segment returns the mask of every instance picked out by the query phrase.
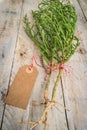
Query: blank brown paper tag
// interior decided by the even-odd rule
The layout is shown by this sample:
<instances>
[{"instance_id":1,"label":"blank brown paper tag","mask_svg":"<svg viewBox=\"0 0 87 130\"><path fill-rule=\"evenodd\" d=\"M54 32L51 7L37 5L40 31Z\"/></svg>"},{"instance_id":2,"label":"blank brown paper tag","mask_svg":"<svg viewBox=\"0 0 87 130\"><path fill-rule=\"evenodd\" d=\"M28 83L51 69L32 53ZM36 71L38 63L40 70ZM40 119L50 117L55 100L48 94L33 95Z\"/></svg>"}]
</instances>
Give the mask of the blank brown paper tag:
<instances>
[{"instance_id":1,"label":"blank brown paper tag","mask_svg":"<svg viewBox=\"0 0 87 130\"><path fill-rule=\"evenodd\" d=\"M33 87L38 74L38 72L36 68L34 66L33 69L31 71L27 68L30 66L26 65L22 67L21 67L18 72L14 80L12 85L9 90L9 92L5 100L5 103L13 106L21 108L26 109L26 108L28 104L29 98L30 98Z\"/></svg>"}]
</instances>

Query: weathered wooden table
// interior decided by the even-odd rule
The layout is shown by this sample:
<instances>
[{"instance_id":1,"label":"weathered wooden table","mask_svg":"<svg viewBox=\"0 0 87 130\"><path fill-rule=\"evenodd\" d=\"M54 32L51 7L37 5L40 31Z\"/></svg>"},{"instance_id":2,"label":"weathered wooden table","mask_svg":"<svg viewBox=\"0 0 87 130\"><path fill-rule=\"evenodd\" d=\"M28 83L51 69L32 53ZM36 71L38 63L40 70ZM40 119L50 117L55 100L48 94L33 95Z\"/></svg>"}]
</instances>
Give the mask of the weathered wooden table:
<instances>
[{"instance_id":1,"label":"weathered wooden table","mask_svg":"<svg viewBox=\"0 0 87 130\"><path fill-rule=\"evenodd\" d=\"M23 18L26 13L28 13L29 17L31 17L31 10L33 10L37 9L37 5L42 0L0 0L0 130L29 130L30 127L29 124L19 124L18 122L22 121L37 120L40 116L43 110L44 106L42 105L35 105L31 103L34 101L41 102L41 98L43 95L45 81L44 80L45 72L43 68L39 68L39 66L35 65L39 71L39 75L35 84L31 98L29 102L29 104L26 110L20 109L12 106L6 105L3 101L7 93L9 86L11 85L18 70L22 65L29 64L31 63L31 59L32 55L38 56L37 57L37 59L40 64L39 53L37 49L34 45L34 44L26 35L23 28ZM62 79L61 77L61 82L58 89L57 100L69 110L65 110L61 105L57 105L57 109L53 109L49 111L49 116L47 124L47 130L87 130L87 0L72 0L77 12L78 18L76 36L77 34L80 40L80 46L74 55L71 59L68 64L73 68L73 71L71 75L69 75L63 74ZM50 86L50 88L55 80L55 77L56 73L53 73L51 82ZM43 130L44 125L41 125L35 128L33 129L35 130ZM49 91L50 94L52 88Z\"/></svg>"}]
</instances>

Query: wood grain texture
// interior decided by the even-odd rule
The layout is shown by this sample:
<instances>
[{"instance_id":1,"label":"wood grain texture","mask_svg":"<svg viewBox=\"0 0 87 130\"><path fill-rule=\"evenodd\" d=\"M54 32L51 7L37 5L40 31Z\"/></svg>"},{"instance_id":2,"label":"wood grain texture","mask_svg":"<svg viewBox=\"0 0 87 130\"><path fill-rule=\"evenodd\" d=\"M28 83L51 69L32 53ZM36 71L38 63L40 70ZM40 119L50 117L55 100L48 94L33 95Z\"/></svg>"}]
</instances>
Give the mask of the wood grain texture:
<instances>
[{"instance_id":1,"label":"wood grain texture","mask_svg":"<svg viewBox=\"0 0 87 130\"><path fill-rule=\"evenodd\" d=\"M13 107L6 105L3 121L2 130L29 130L30 126L29 124L18 124L18 122L25 121L31 121L29 120L37 121L40 117L43 111L44 107L45 106L40 104L42 101L43 103L43 92L45 87L45 83L44 79L45 75L45 72L43 68L38 66L39 65L34 64L37 68L39 72L39 75L36 81L31 98L27 108L26 111L22 110L18 108ZM32 19L31 14L31 10L36 10L38 3L42 0L32 0L34 1L29 0L25 0L23 4L23 8L21 21L21 25L19 31L18 39L17 43L17 47L15 51L15 55L11 78L10 85L14 79L15 75L20 67L23 65L32 63L32 61L31 59L33 55L35 56L38 63L41 64L39 55L40 55L35 45L34 44L26 35L23 28L23 18L26 13L28 13L29 18L30 16L30 21L33 22ZM47 123L46 129L49 130L67 130L67 125L66 120L64 107L61 107L61 105L56 105L56 107L58 107L59 110L57 110L57 108L55 108L49 111L49 117ZM57 92L58 94L57 99L63 106L63 96L62 94L61 83ZM58 73L53 73L52 77L50 78L52 79L50 85L49 93L51 92L53 84L56 79L55 78L57 74ZM39 125L39 126L34 129L36 130L43 130L44 126L45 125ZM49 99L51 96L51 94L49 94Z\"/></svg>"},{"instance_id":2,"label":"wood grain texture","mask_svg":"<svg viewBox=\"0 0 87 130\"><path fill-rule=\"evenodd\" d=\"M86 20L78 3L76 0L73 0L73 3L76 9L77 14L78 18L77 27L77 34L80 40L80 46L74 56L73 56L68 64L73 68L73 71L71 75L69 76L63 76L62 81L64 94L66 107L68 107L70 110L71 111L67 111L67 115L69 127L69 130L87 130L87 98L87 42L86 38L87 36L87 25Z\"/></svg>"},{"instance_id":3,"label":"wood grain texture","mask_svg":"<svg viewBox=\"0 0 87 130\"><path fill-rule=\"evenodd\" d=\"M5 95L6 95L8 88L9 80L11 72L12 62L13 62L14 52L16 44L17 37L20 20L20 17L22 4L22 0L15 1L9 0L5 1L5 0L2 1L0 1L0 124L1 126L2 114L3 116L4 105L3 100Z\"/></svg>"},{"instance_id":4,"label":"wood grain texture","mask_svg":"<svg viewBox=\"0 0 87 130\"><path fill-rule=\"evenodd\" d=\"M83 12L86 19L87 21L87 0L78 0L79 3Z\"/></svg>"},{"instance_id":5,"label":"wood grain texture","mask_svg":"<svg viewBox=\"0 0 87 130\"><path fill-rule=\"evenodd\" d=\"M23 18L26 13L28 13L29 18L30 16L30 21L33 22L31 14L31 10L36 10L38 3L42 0L24 0L24 4L21 0L6 0L8 1L3 0L0 4L0 37L0 73L3 75L0 75L0 99L1 97L0 104L0 123L2 120L2 116L4 105L2 98L3 98L6 93L8 88L8 84L11 85L19 68L24 65L29 64L29 66L32 62L31 58L34 54L38 63L41 64L39 55L40 56L39 52L34 44L26 35L23 28ZM62 84L60 81L59 87L57 91L57 101L61 103L64 107L64 103L69 112L67 109L65 112L64 108L57 104L55 108L51 109L48 114L48 119L46 127L47 130L86 130L87 128L87 109L86 111L87 105L87 93L86 95L87 89L86 87L87 83L87 49L87 44L86 40L87 34L87 24L81 9L77 1L78 0L73 0L73 5L74 3L78 16L77 29L76 36L77 34L79 38L81 43L80 46L75 54L71 59L69 63L69 64L73 69L72 75L68 75L64 74L62 80ZM30 126L29 124L20 124L17 122L27 121L34 120L32 121L37 121L41 115L42 111L43 113L44 105L39 104L43 102L43 93L45 86L45 80L44 82L45 73L44 68L40 67L34 63L34 64L37 68L39 72L39 75L36 81L31 98L28 105L26 110L24 110L14 107L7 105L6 105L4 113L3 118L2 130L29 130ZM51 93L53 84L56 79L55 78L57 74L57 72L56 72L52 74L49 92L49 98L51 97ZM40 125L33 130L42 130L44 129L44 125ZM22 13L21 22L20 21L21 9ZM11 77L10 76L11 70L11 66L12 68L12 72ZM15 49L15 45L17 44L16 51ZM19 26L19 21L20 23L20 29ZM22 4L23 4L23 8L22 9ZM14 50L15 52L15 57L14 54ZM14 62L13 59L13 55L14 57ZM10 78L10 82L9 81L9 76ZM12 62L13 62L13 66L12 66ZM18 41L17 39L18 36ZM67 127L68 124L68 129Z\"/></svg>"}]
</instances>

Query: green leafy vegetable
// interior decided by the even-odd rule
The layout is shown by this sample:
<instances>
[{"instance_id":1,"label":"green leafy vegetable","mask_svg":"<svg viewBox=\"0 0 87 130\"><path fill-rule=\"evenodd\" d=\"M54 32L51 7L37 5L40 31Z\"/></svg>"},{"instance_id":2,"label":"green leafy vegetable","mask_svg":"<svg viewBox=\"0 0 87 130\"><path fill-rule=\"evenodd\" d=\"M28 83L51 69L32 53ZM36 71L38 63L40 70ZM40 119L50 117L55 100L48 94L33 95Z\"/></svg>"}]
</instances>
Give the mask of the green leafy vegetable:
<instances>
[{"instance_id":1,"label":"green leafy vegetable","mask_svg":"<svg viewBox=\"0 0 87 130\"><path fill-rule=\"evenodd\" d=\"M45 123L46 123L47 117L47 110L54 106L56 102L55 100L57 87L60 80L60 76L62 75L63 70L61 67L61 65L68 61L73 54L74 54L76 49L79 44L79 42L78 38L74 35L75 31L76 24L77 18L76 12L74 6L69 2L65 3L65 4L59 0L43 0L38 6L38 10L36 11L32 11L33 19L34 19L34 23L35 24L31 25L27 16L28 15L25 15L24 20L24 28L26 33L34 42L40 51L42 58L44 59L48 66L49 66L50 63L50 69L56 65L59 65L59 72L57 78L53 87L51 101L49 101L48 96L48 89L50 81L51 73L51 69L50 71L46 85L44 95L46 107L40 119L36 122L32 122L32 127L29 129L31 130L38 125L44 122Z\"/></svg>"},{"instance_id":2,"label":"green leafy vegetable","mask_svg":"<svg viewBox=\"0 0 87 130\"><path fill-rule=\"evenodd\" d=\"M33 40L38 47L40 51L42 56L47 63L51 62L54 64L55 61L57 63L55 64L64 63L70 59L70 58L74 53L76 49L79 44L78 39L74 34L76 23L77 18L76 14L75 9L70 3L64 4L62 3L58 0L45 0L41 2L38 7L40 9L36 11L32 11L32 14L35 22L34 23L32 27L30 24L27 15L24 17L24 21L25 25L24 27L25 31L29 37Z\"/></svg>"}]
</instances>

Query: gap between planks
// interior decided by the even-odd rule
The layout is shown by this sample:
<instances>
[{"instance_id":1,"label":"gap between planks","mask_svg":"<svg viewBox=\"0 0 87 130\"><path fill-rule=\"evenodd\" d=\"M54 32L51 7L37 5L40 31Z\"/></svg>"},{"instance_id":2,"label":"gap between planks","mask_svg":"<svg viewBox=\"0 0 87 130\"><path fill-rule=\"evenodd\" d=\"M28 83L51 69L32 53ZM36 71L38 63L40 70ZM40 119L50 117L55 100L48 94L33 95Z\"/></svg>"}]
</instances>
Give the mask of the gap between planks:
<instances>
[{"instance_id":1,"label":"gap between planks","mask_svg":"<svg viewBox=\"0 0 87 130\"><path fill-rule=\"evenodd\" d=\"M85 76L86 78L86 74L84 75L84 79L80 81L81 78L83 78L82 76L83 72L86 71L87 71L86 66L87 62L86 58L87 60L87 54L81 54L77 52L71 59L69 63L73 67L75 72L74 73L75 76L77 76L76 80L73 75L72 75L69 77L66 76L67 77L62 77L62 84L64 96L65 101L65 105L66 107L70 107L71 109L71 113L67 112L67 118L69 126L68 126L70 130L86 130L87 128L87 118L84 116L87 115L87 109L86 111L86 109L87 103L85 99L83 98L87 98L87 95L84 90L85 88L86 90L86 86L87 82ZM81 5L79 6L78 0L73 0L73 3L76 9L79 22L78 20L77 30L80 32L80 48L84 49L85 51L87 47L86 41L87 29L87 24L86 20L87 20L83 11L82 10ZM71 94L74 93L74 98L72 95L69 94ZM83 106L84 104L83 108L81 107L83 103ZM77 90L77 85L79 86ZM75 95L76 91L77 93L77 95ZM82 95L82 97L80 98L80 95ZM82 99L84 100L82 100L80 101L80 99ZM84 111L83 113L83 110L81 109L84 109ZM72 77L72 81L71 78L69 78ZM79 71L77 70L80 69ZM82 84L82 89L81 87ZM81 93L82 92L83 92L85 93ZM78 68L77 66L78 64ZM81 71L82 73L80 73ZM78 79L79 77L79 81ZM76 85L76 89L75 87ZM84 112L86 112L85 114ZM71 90L72 89L74 90Z\"/></svg>"},{"instance_id":2,"label":"gap between planks","mask_svg":"<svg viewBox=\"0 0 87 130\"><path fill-rule=\"evenodd\" d=\"M49 116L50 117L52 118L49 118L49 123L47 127L49 130L58 129L67 130L66 121L64 108L62 108L60 109L64 112L63 113L62 115L59 111L57 116L56 112L55 114L53 110L52 114L51 116L51 110ZM40 111L42 111L42 107L40 108L36 108L36 109L35 111L35 106L33 110L32 111L32 107L30 111L31 114L28 118L29 120L33 118L34 119L38 118L40 115L41 114ZM38 100L41 95L39 93L40 91L42 94L42 87L41 90L38 92L36 87L35 85L35 88L33 92L33 95L36 95L31 98L36 99ZM58 89L58 91L59 97L57 97L61 103L63 103L62 94L61 87L58 87L61 89ZM25 130L23 129L28 130L29 128L29 126L26 127L23 125L22 124L23 128L20 128L20 126L16 126L17 124L16 125L13 120L13 123L12 122L9 123L12 123L11 125L13 124L14 122L15 128L13 126L13 128L14 129L16 128L19 129L19 128ZM15 113L10 113L10 110L9 113L8 112L9 108L10 109L10 105L9 107L7 105L5 113L9 118L8 114L10 114L14 115L13 114ZM28 1L30 0L26 0L25 2L26 6L25 5L23 9L28 10ZM4 116L3 129L4 130L5 127L6 129L6 116ZM44 71L40 70L40 74L39 79L38 81L41 79L41 77L43 78L44 76L45 75L41 76L42 74L42 72ZM41 130L42 127L40 126L34 129L38 130L36 129ZM25 33L20 32L22 36L25 36L26 38L26 39L28 38L24 35L23 34ZM37 82L36 85L40 87L41 87L39 83L40 82ZM53 120L52 116L53 114L56 118ZM20 119L25 121L26 118L25 118ZM8 126L9 129L11 129L12 127ZM14 111L16 112L16 110L14 107ZM53 75L53 79L52 81L54 80L54 76ZM31 8L29 4L30 10ZM27 40L25 41L29 41L29 39ZM13 118L15 119L18 117ZM22 27L24 26L22 25L21 25ZM14 67L13 69L15 70ZM37 96L36 94L37 91ZM33 3L32 1L31 3ZM21 31L21 29L19 30ZM59 86L61 86L60 84ZM29 111L28 109L27 111Z\"/></svg>"},{"instance_id":3,"label":"gap between planks","mask_svg":"<svg viewBox=\"0 0 87 130\"><path fill-rule=\"evenodd\" d=\"M8 94L10 81L12 75L12 71L14 62L15 48L16 49L18 37L19 31L21 20L22 11L23 7L24 0L22 0L21 11L19 21L18 29L17 33L16 42L14 50L13 60L12 61L11 70L9 78L8 87L7 93L6 96ZM0 130L2 129L3 121L4 116L5 112L6 104L4 104L4 106L2 116L0 128Z\"/></svg>"},{"instance_id":4,"label":"gap between planks","mask_svg":"<svg viewBox=\"0 0 87 130\"><path fill-rule=\"evenodd\" d=\"M79 4L84 16L87 22L87 0L77 0Z\"/></svg>"}]
</instances>

